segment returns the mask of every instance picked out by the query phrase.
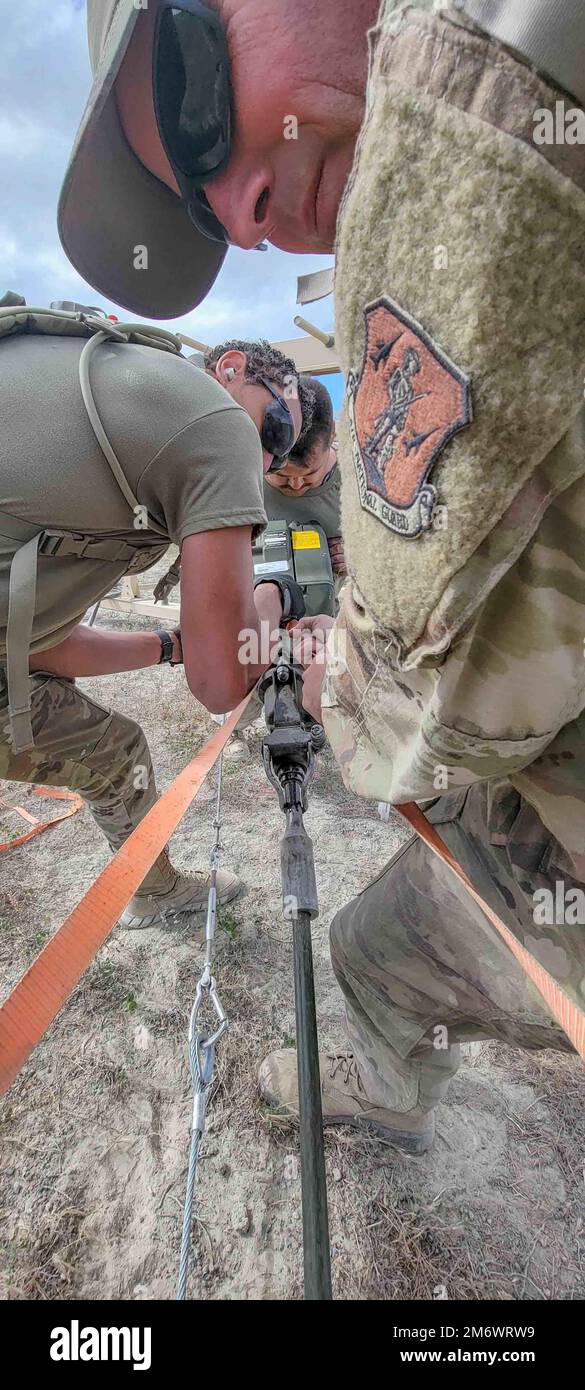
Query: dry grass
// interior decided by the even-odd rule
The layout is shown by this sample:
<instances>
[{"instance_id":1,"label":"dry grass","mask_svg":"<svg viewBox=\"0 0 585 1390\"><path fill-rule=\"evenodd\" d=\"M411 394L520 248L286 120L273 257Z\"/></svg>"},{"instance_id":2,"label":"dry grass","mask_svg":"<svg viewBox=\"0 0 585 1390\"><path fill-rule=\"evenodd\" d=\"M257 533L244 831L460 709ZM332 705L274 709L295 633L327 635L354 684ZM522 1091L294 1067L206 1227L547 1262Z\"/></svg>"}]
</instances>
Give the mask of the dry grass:
<instances>
[{"instance_id":1,"label":"dry grass","mask_svg":"<svg viewBox=\"0 0 585 1390\"><path fill-rule=\"evenodd\" d=\"M9 1093L0 1112L1 1297L14 1299L174 1297L192 1104L186 1052L187 1023L203 958L201 933L174 925L163 931L113 934ZM469 1062L453 1086L453 1109L445 1107L435 1154L409 1160L378 1139L340 1128L326 1132L334 1293L344 1300L422 1300L436 1298L443 1287L450 1300L585 1298L583 1247L584 1074L572 1059L551 1053L530 1055L488 1045ZM282 921L278 888L279 813L266 793L252 732L249 760L226 768L226 864L238 860L250 887L217 934L216 976L231 1027L218 1046L197 1193L191 1296L203 1299L299 1299L302 1295L301 1212L297 1129L270 1114L257 1094L256 1071L267 1051L291 1044L295 1033L290 930ZM86 813L13 854L15 869L3 902L0 968L7 986L19 976L104 862L103 845ZM326 921L385 861L385 834L371 809L346 792L327 753L314 786L308 823L321 864L323 916L315 931L316 994L324 1043L339 1043L344 1035L340 995L333 982L326 950ZM176 679L171 692L150 673L134 674L91 692L142 719L164 785L208 729ZM181 864L203 863L212 837L213 796L202 800L174 842ZM135 1042L137 1029L149 1038L146 1053ZM482 1143L464 1142L479 1125Z\"/></svg>"},{"instance_id":2,"label":"dry grass","mask_svg":"<svg viewBox=\"0 0 585 1390\"><path fill-rule=\"evenodd\" d=\"M377 1300L430 1300L444 1297L450 1300L506 1299L515 1297L512 1279L506 1272L505 1250L487 1255L481 1238L482 1233L463 1218L458 1220L451 1201L442 1200L440 1195L430 1200L422 1200L416 1177L417 1163L413 1160L408 1171L402 1171L402 1162L394 1156L390 1176L377 1174L373 1182L362 1141L352 1155L342 1143L338 1146L333 1172L343 1171L342 1179L330 1184L331 1229L337 1298ZM379 1141L373 1141L373 1147L379 1151Z\"/></svg>"},{"instance_id":3,"label":"dry grass","mask_svg":"<svg viewBox=\"0 0 585 1390\"><path fill-rule=\"evenodd\" d=\"M1 1299L35 1300L54 1300L74 1297L83 1267L84 1237L84 1223L90 1214L85 1204L83 1195L70 1192L64 1194L54 1193L45 1198L43 1193L39 1193L32 1209L19 1219L13 1238L2 1251L2 1269L0 1273L0 1295ZM0 1220L5 1226L8 1221L9 1212L0 1212Z\"/></svg>"}]
</instances>

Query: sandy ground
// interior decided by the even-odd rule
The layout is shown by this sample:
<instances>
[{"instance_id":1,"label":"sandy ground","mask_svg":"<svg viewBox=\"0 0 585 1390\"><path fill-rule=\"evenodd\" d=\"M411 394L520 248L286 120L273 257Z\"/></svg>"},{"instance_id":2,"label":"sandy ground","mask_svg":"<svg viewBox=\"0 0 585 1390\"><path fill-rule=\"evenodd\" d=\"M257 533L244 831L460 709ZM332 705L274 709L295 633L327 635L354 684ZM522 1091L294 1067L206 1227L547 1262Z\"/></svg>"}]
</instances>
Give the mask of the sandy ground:
<instances>
[{"instance_id":1,"label":"sandy ground","mask_svg":"<svg viewBox=\"0 0 585 1390\"><path fill-rule=\"evenodd\" d=\"M188 1017L202 961L202 932L191 925L131 934L116 928L0 1108L0 1296L9 1299L174 1299L192 1107L185 1044ZM326 1132L334 1290L337 1299L582 1299L584 1295L584 1079L580 1062L550 1052L529 1057L492 1044L473 1044L439 1116L436 1148L422 1159L407 1159L382 1142L340 1129ZM242 874L248 891L222 914L216 965L219 990L232 1024L220 1046L199 1175L189 1296L194 1299L299 1299L303 1290L298 1146L295 1131L270 1117L255 1091L256 1068L268 1050L295 1042L290 936L281 916L279 849L283 820L262 768L259 735L251 732L241 760L227 760L224 785L224 864ZM2 994L15 982L108 860L107 849L87 810L1 858L0 963ZM330 753L321 756L306 823L314 841L322 913L313 936L319 1023L324 1045L344 1040L343 1005L328 958L327 927L336 909L379 871L403 836L400 823L382 824L373 805L356 800L344 789ZM148 736L162 790L216 726L189 694L182 673L164 669L84 682L94 697L141 720ZM213 777L173 837L173 859L182 867L204 866L213 837ZM27 805L27 791L9 786L20 803Z\"/></svg>"}]
</instances>

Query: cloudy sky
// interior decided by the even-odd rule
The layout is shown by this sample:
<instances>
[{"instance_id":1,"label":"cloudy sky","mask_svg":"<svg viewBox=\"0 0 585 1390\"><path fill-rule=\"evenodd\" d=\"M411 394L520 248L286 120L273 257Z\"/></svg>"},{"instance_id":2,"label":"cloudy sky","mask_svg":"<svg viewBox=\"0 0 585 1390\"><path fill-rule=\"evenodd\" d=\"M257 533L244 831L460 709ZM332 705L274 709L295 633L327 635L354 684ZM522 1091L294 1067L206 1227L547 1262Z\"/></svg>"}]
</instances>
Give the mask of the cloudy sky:
<instances>
[{"instance_id":1,"label":"cloudy sky","mask_svg":"<svg viewBox=\"0 0 585 1390\"><path fill-rule=\"evenodd\" d=\"M96 295L70 265L61 247L56 227L57 200L68 157L91 82L86 40L85 0L0 0L0 53L2 57L2 95L0 99L0 295L8 288L22 293L30 304L43 305L56 298L96 303ZM212 292L200 308L168 325L211 344L228 336L282 338L299 335L292 321L296 311L296 275L331 264L330 258L311 256L288 256L272 248L265 254L231 250ZM332 321L332 300L310 306L309 315L314 324L330 329ZM100 299L102 306L112 313L119 307Z\"/></svg>"}]
</instances>

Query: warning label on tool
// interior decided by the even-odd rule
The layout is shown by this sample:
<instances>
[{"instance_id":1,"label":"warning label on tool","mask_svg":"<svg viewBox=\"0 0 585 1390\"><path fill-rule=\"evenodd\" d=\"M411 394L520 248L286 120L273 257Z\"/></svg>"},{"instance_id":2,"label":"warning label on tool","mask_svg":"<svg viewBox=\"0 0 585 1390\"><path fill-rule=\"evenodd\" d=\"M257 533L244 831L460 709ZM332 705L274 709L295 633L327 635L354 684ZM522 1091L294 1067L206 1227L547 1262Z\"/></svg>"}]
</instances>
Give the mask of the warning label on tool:
<instances>
[{"instance_id":1,"label":"warning label on tool","mask_svg":"<svg viewBox=\"0 0 585 1390\"><path fill-rule=\"evenodd\" d=\"M292 544L294 549L320 548L320 538L318 533L314 531L292 531Z\"/></svg>"}]
</instances>

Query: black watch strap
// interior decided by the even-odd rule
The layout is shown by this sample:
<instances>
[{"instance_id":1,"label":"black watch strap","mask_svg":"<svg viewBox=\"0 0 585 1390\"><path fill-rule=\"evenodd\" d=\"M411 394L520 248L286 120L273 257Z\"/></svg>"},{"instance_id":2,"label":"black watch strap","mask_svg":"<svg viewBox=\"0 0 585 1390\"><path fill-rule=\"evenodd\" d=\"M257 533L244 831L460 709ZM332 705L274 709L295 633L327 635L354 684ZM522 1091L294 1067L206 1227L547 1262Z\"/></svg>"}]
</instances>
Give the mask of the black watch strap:
<instances>
[{"instance_id":1,"label":"black watch strap","mask_svg":"<svg viewBox=\"0 0 585 1390\"><path fill-rule=\"evenodd\" d=\"M173 654L173 642L171 634L166 631L158 631L158 635L161 645L161 653L158 664L172 663Z\"/></svg>"}]
</instances>

